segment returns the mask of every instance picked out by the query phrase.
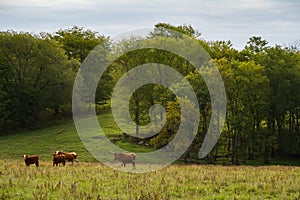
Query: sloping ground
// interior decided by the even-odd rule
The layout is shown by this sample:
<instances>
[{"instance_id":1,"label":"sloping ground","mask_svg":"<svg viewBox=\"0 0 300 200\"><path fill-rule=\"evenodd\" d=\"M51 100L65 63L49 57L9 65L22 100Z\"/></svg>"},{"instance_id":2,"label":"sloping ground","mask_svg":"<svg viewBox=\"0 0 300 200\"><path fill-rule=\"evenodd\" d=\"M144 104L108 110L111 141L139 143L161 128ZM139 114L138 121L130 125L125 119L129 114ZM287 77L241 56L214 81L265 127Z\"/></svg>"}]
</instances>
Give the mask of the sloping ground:
<instances>
[{"instance_id":1,"label":"sloping ground","mask_svg":"<svg viewBox=\"0 0 300 200\"><path fill-rule=\"evenodd\" d=\"M44 129L22 132L14 134L7 135L0 137L0 159L11 159L15 160L22 159L21 156L25 154L30 155L40 155L40 160L47 161L51 161L53 152L58 150L65 151L75 151L78 155L80 161L89 162L93 162L97 160L86 150L77 133L74 123L71 120L70 122L63 124L50 127ZM108 137L113 138L119 137L121 131L114 122L111 114L104 114L98 116L99 121L104 131ZM151 151L151 148L130 143L122 141L115 141L117 145L129 151Z\"/></svg>"},{"instance_id":2,"label":"sloping ground","mask_svg":"<svg viewBox=\"0 0 300 200\"><path fill-rule=\"evenodd\" d=\"M0 160L3 159L22 160L21 155L27 154L28 155L40 155L40 160L51 162L53 152L58 150L65 151L73 151L77 152L79 160L83 162L95 162L97 161L85 148L78 135L73 121L63 124L50 127L43 129L23 132L2 136L0 138ZM148 152L153 151L156 149L143 145L138 145L136 141L135 143L121 140L121 136L122 132L115 123L111 114L107 113L98 116L101 126L108 137L117 145L127 151L134 152ZM299 158L276 158L271 160L271 164L282 165L287 165L300 166L300 162ZM246 165L263 165L263 160L248 161ZM205 163L205 159L201 159L200 163ZM219 165L223 162L219 161ZM113 155L110 159L112 159Z\"/></svg>"},{"instance_id":3,"label":"sloping ground","mask_svg":"<svg viewBox=\"0 0 300 200\"><path fill-rule=\"evenodd\" d=\"M25 154L30 155L39 155L41 160L51 160L52 153L57 150L70 151L74 151L78 153L85 161L92 161L93 159L86 150L83 145L76 131L74 124L71 122L66 124L54 126L40 130L28 131L0 137L0 144L1 148L0 153L0 159L20 159L20 156Z\"/></svg>"}]
</instances>

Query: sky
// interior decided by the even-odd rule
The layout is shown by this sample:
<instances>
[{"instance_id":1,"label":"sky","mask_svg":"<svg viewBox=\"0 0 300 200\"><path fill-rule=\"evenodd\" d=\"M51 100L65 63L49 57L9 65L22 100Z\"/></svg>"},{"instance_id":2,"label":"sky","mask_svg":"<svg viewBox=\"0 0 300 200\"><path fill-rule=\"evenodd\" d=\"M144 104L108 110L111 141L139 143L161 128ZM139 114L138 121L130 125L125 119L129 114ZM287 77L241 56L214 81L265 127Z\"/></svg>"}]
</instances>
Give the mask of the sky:
<instances>
[{"instance_id":1,"label":"sky","mask_svg":"<svg viewBox=\"0 0 300 200\"><path fill-rule=\"evenodd\" d=\"M162 22L174 25L190 24L195 29L201 33L201 38L208 40L231 40L235 48L242 49L246 44L249 38L253 36L259 36L268 41L271 46L276 44L284 46L289 46L300 40L300 1L295 0L227 0L137 0L47 0L0 0L0 31L15 30L35 33L46 32L52 33L60 29L65 29L70 28L75 25L86 29L90 29L106 36L113 36L125 32L141 28L151 28L156 24Z\"/></svg>"}]
</instances>

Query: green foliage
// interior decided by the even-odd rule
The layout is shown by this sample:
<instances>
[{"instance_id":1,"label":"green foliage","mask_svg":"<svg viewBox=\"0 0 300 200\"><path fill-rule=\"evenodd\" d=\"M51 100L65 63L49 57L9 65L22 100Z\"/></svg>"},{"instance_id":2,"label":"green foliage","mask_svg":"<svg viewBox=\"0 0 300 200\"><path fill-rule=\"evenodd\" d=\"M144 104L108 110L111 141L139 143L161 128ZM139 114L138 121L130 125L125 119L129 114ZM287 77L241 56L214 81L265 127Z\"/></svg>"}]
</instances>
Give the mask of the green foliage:
<instances>
[{"instance_id":1,"label":"green foliage","mask_svg":"<svg viewBox=\"0 0 300 200\"><path fill-rule=\"evenodd\" d=\"M237 50L232 47L234 45L230 42L232 41L214 41L208 43L209 47L206 49L209 53L212 58L214 59L218 59L225 58L228 60L237 60L239 55Z\"/></svg>"},{"instance_id":2,"label":"green foliage","mask_svg":"<svg viewBox=\"0 0 300 200\"><path fill-rule=\"evenodd\" d=\"M187 36L195 38L195 39L201 36L201 33L196 30L190 25L184 24L185 25L174 26L170 24L166 23L159 23L155 25L155 28L153 32L151 33L150 34L151 37L155 36L159 36L178 37L182 37L179 35L182 34L187 35ZM180 34L178 34L179 32Z\"/></svg>"},{"instance_id":3,"label":"green foliage","mask_svg":"<svg viewBox=\"0 0 300 200\"><path fill-rule=\"evenodd\" d=\"M69 59L73 58L78 60L82 63L83 61L92 50L98 45L102 45L108 40L104 36L98 35L98 33L90 30L86 30L82 27L73 26L72 28L57 31L52 37L51 35L52 38L60 43L67 54Z\"/></svg>"},{"instance_id":4,"label":"green foliage","mask_svg":"<svg viewBox=\"0 0 300 200\"><path fill-rule=\"evenodd\" d=\"M37 36L34 36L27 33L5 32L1 32L0 37L1 42L0 51L0 56L1 70L0 72L1 80L0 90L4 95L2 100L5 115L1 118L3 124L2 128L6 129L27 128L32 127L40 118L42 113L52 111L57 114L62 104L70 103L70 94L70 90L74 75L69 67L69 63L64 55L64 51L53 41L48 39L42 39ZM66 95L68 91L69 95Z\"/></svg>"},{"instance_id":5,"label":"green foliage","mask_svg":"<svg viewBox=\"0 0 300 200\"><path fill-rule=\"evenodd\" d=\"M158 23L148 37L156 37L156 41L139 38L133 38L121 41L114 46L110 44L109 38L92 31L75 26L69 29L62 29L53 34L42 33L37 35L27 33L7 32L0 32L0 132L4 134L25 129L32 129L45 126L59 120L71 117L71 103L73 82L80 65L87 56L100 59L105 63L111 61L110 55L112 51L121 56L112 62L99 81L95 99L88 99L89 85L85 85L87 90L81 94L87 106L95 106L98 113L104 113L110 110L110 99L115 85L122 76L135 67L147 63L157 63L169 66L185 76L192 86L197 96L200 112L200 122L198 132L192 145L186 153L185 157L190 154L191 159L196 159L199 148L207 131L210 122L211 108L210 95L202 76L183 58L168 51L157 49L146 49L132 50L146 44L150 46L155 42L164 46L171 45L190 55L194 55L193 48L181 49L187 44L178 38L188 36L201 45L210 55L212 59L203 64L203 73L209 77L211 63L217 64L225 85L227 96L227 112L226 123L217 145L207 158L207 162L217 162L221 159L230 160L234 164L246 163L255 160L263 159L267 165L275 156L300 156L299 145L300 123L300 54L297 46L283 48L277 45L273 47L268 46L268 42L259 36L251 37L243 50L239 51L233 48L231 41L206 41L199 38L200 33L190 25L175 26L165 23ZM161 131L153 137L148 139L154 147L159 148L169 143L176 133L180 122L180 107L171 90L159 84L147 84L137 89L133 94L129 102L131 118L139 125L147 125L150 121L148 114L149 109L152 105L159 104L163 105L167 111L167 123ZM82 84L92 79L93 84L98 78L96 72L93 77L83 77ZM175 86L185 95L184 85L179 84ZM118 141L119 145L128 146L127 141ZM114 126L110 131L119 133L118 129ZM83 62L83 68L89 64ZM162 81L164 74L159 74ZM140 134L137 128L136 135ZM199 54L199 60L203 59Z\"/></svg>"},{"instance_id":6,"label":"green foliage","mask_svg":"<svg viewBox=\"0 0 300 200\"><path fill-rule=\"evenodd\" d=\"M248 41L246 47L245 45L245 50L249 50L252 53L259 53L264 51L265 50L266 50L268 42L265 40L261 38L263 37L258 36L254 36L248 39L250 40Z\"/></svg>"}]
</instances>

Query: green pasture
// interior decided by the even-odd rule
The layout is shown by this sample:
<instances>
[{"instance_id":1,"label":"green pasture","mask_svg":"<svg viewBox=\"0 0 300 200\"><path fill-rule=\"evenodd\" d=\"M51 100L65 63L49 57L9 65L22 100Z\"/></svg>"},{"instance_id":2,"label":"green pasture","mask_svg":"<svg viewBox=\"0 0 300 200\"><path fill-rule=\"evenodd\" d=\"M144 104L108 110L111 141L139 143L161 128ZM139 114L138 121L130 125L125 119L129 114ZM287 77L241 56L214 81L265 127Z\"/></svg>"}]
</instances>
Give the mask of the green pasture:
<instances>
[{"instance_id":1,"label":"green pasture","mask_svg":"<svg viewBox=\"0 0 300 200\"><path fill-rule=\"evenodd\" d=\"M122 199L126 200L131 199L155 200L174 199L300 199L300 167L274 166L263 167L241 166L192 165L172 165L157 171L139 174L133 173L126 173L111 169L98 163L76 163L72 166L69 162L65 167L54 167L48 162L42 161L40 166L36 168L35 166L26 167L21 160L0 160L0 199L41 199L45 200L50 199L54 200L59 199Z\"/></svg>"}]
</instances>

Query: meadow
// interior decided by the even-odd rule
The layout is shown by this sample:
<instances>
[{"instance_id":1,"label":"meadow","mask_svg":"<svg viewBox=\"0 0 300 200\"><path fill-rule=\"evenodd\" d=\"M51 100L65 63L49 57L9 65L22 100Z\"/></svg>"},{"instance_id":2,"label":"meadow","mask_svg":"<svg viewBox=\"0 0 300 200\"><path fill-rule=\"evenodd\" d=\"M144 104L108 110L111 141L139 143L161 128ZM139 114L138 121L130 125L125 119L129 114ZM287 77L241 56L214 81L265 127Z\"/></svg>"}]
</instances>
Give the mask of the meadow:
<instances>
[{"instance_id":1,"label":"meadow","mask_svg":"<svg viewBox=\"0 0 300 200\"><path fill-rule=\"evenodd\" d=\"M0 199L108 199L207 199L300 199L300 167L294 166L240 166L202 165L185 165L178 163L173 164L163 169L147 173L128 173L115 170L101 164L86 150L81 141L72 122L54 126L39 130L29 131L13 134L0 136ZM56 150L75 151L79 154L79 163L67 163L65 167L52 167L51 154ZM114 123L110 114L99 115L99 120L108 136L112 138L117 137L121 132ZM40 167L32 166L26 167L21 155L39 154L40 158ZM149 147L118 141L118 145L130 151L138 150L143 152L154 150ZM113 163L117 168L121 168L120 162ZM143 164L137 162L137 168L142 168ZM135 172L131 165L125 167Z\"/></svg>"},{"instance_id":2,"label":"meadow","mask_svg":"<svg viewBox=\"0 0 300 200\"><path fill-rule=\"evenodd\" d=\"M86 149L81 141L80 137L78 135L73 121L70 121L63 124L55 125L50 127L38 130L30 130L12 134L0 136L0 159L14 159L18 160L21 159L21 155L27 154L28 155L36 154L40 156L40 160L47 161L51 161L52 157L51 154L58 150L63 151L73 151L77 152L79 156L79 160L85 162L93 162L97 161ZM111 113L107 113L98 116L99 121L104 131L109 138L114 138L119 137L122 132L115 123L112 117ZM117 145L129 151L135 151L145 152L155 150L152 148L130 143L121 141L116 141Z\"/></svg>"},{"instance_id":3,"label":"meadow","mask_svg":"<svg viewBox=\"0 0 300 200\"><path fill-rule=\"evenodd\" d=\"M10 160L1 160L0 169L0 198L3 199L152 199L263 199L300 199L300 167L276 166L261 167L241 166L236 167L230 166L196 165L172 165L160 170L148 173L137 174L135 173L126 173L111 169L96 162L92 163L82 162L73 164L73 166L69 163L64 167L54 167L48 162L43 161L39 167L32 166L26 167L22 161Z\"/></svg>"}]
</instances>

